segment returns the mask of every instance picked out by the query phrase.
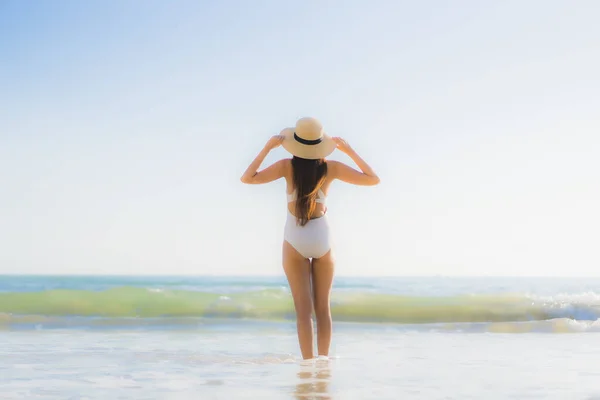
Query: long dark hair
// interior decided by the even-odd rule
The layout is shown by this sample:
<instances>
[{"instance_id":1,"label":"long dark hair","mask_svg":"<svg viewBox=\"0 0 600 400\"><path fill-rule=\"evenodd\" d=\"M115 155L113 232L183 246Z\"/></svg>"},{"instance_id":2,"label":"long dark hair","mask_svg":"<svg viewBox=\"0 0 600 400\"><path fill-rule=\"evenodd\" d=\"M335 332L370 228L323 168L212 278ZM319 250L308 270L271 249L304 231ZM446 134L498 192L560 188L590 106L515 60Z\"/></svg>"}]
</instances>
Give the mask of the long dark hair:
<instances>
[{"instance_id":1,"label":"long dark hair","mask_svg":"<svg viewBox=\"0 0 600 400\"><path fill-rule=\"evenodd\" d=\"M318 193L326 177L327 171L327 164L324 159L305 159L294 156L291 161L293 173L293 181L297 194L295 209L296 218L299 225L304 226L310 219L316 207L316 200Z\"/></svg>"}]
</instances>

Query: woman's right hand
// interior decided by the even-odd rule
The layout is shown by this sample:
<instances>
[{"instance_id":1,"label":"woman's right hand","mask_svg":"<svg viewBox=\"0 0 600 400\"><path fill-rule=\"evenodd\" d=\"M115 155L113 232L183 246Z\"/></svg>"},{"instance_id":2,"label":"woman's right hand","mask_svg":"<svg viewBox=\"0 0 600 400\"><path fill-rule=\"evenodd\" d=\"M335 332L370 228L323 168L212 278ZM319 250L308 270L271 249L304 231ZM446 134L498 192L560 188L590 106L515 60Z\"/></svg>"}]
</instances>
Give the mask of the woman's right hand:
<instances>
[{"instance_id":1,"label":"woman's right hand","mask_svg":"<svg viewBox=\"0 0 600 400\"><path fill-rule=\"evenodd\" d=\"M332 137L332 140L336 143L337 149L344 153L348 154L352 149L351 147L343 138L339 137Z\"/></svg>"}]
</instances>

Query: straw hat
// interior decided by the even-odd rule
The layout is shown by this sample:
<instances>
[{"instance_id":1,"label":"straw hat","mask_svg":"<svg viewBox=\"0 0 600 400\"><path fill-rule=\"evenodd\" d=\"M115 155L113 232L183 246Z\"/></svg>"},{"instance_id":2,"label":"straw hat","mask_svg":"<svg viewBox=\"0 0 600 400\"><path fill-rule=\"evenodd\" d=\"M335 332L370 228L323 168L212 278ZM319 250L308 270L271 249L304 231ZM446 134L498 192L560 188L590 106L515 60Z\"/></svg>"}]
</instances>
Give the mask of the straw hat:
<instances>
[{"instance_id":1,"label":"straw hat","mask_svg":"<svg viewBox=\"0 0 600 400\"><path fill-rule=\"evenodd\" d=\"M281 146L294 156L306 159L318 159L326 157L334 151L336 147L336 143L325 133L321 124L317 119L310 117L306 117L298 120L294 128L287 128L283 129L280 135L285 136Z\"/></svg>"}]
</instances>

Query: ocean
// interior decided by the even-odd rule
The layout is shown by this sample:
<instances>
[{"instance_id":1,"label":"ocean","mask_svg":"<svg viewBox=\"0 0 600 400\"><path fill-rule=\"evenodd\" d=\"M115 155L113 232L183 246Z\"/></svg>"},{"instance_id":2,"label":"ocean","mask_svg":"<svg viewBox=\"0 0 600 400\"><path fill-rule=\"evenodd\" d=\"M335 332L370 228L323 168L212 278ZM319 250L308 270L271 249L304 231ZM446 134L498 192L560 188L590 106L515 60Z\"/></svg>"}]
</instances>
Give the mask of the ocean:
<instances>
[{"instance_id":1,"label":"ocean","mask_svg":"<svg viewBox=\"0 0 600 400\"><path fill-rule=\"evenodd\" d=\"M336 277L332 294L333 338L329 360L302 360L299 352L291 297L284 277L132 277L110 276L0 276L0 399L440 399L600 399L600 279L569 278L413 277L358 278Z\"/></svg>"}]
</instances>

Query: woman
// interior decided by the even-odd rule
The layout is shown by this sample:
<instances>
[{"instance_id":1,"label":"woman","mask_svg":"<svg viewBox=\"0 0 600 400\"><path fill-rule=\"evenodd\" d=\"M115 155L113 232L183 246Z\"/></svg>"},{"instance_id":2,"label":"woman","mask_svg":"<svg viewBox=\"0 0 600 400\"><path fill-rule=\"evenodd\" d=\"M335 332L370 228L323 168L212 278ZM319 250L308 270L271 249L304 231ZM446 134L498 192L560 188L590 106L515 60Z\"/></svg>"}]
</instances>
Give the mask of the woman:
<instances>
[{"instance_id":1,"label":"woman","mask_svg":"<svg viewBox=\"0 0 600 400\"><path fill-rule=\"evenodd\" d=\"M331 184L336 179L356 185L375 185L379 183L379 178L367 163L342 139L338 137L332 138L325 134L319 121L313 118L303 118L297 121L295 128L286 128L280 134L269 139L265 146L243 174L240 181L247 184L264 184L283 177L286 181L287 203L287 219L284 231L283 252L283 267L290 286L296 313L298 338L303 359L313 359L313 331L312 312L314 307L317 325L317 348L319 357L328 357L331 340L332 324L330 309L330 296L334 272L334 260L331 247L325 201ZM269 152L281 145L294 157L280 160L259 172L258 169ZM336 148L349 156L363 172L360 172L340 162L325 160Z\"/></svg>"}]
</instances>

